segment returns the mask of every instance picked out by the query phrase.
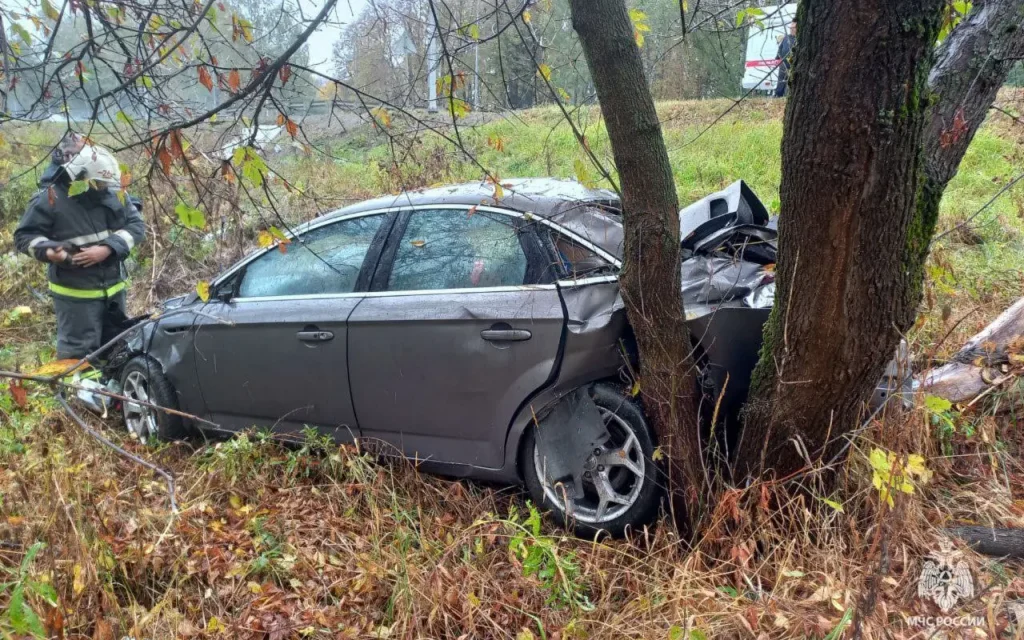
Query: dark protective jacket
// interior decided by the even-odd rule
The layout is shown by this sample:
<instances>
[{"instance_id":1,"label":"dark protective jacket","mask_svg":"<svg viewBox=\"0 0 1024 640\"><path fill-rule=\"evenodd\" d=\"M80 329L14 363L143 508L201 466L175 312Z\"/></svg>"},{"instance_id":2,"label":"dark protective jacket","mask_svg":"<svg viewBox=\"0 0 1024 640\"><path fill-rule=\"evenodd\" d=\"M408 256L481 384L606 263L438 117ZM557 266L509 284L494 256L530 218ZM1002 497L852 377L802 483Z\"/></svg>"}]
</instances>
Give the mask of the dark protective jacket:
<instances>
[{"instance_id":1,"label":"dark protective jacket","mask_svg":"<svg viewBox=\"0 0 1024 640\"><path fill-rule=\"evenodd\" d=\"M68 180L56 180L33 196L13 236L17 249L49 264L48 273L51 292L69 298L92 299L108 297L124 288L125 273L122 265L133 246L144 239L145 225L139 212L127 197L122 204L115 190L99 191L91 189L76 196L68 196ZM46 259L46 249L39 245L47 240L68 244L77 249L102 243L112 249L112 255L102 263L86 268L69 265L50 264Z\"/></svg>"},{"instance_id":2,"label":"dark protective jacket","mask_svg":"<svg viewBox=\"0 0 1024 640\"><path fill-rule=\"evenodd\" d=\"M796 36L790 34L786 34L780 44L776 58L781 61L780 78L781 82L789 79L788 78L792 64L792 55L796 45Z\"/></svg>"}]
</instances>

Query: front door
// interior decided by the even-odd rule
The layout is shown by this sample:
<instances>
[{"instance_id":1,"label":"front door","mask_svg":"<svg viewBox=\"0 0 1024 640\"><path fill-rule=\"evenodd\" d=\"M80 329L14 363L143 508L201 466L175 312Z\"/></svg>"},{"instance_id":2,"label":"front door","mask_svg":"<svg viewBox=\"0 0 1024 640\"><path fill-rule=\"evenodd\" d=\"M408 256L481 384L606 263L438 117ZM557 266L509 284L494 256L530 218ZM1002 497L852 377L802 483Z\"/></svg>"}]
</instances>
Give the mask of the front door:
<instances>
[{"instance_id":1,"label":"front door","mask_svg":"<svg viewBox=\"0 0 1024 640\"><path fill-rule=\"evenodd\" d=\"M463 207L403 212L385 248L372 290L349 318L349 358L354 405L363 437L379 440L410 458L497 468L503 463L505 438L511 421L526 399L547 383L553 374L565 322L561 302L554 284L537 284L545 266L531 246L537 239L521 227L522 220L514 214Z\"/></svg>"},{"instance_id":2,"label":"front door","mask_svg":"<svg viewBox=\"0 0 1024 640\"><path fill-rule=\"evenodd\" d=\"M202 309L206 316L198 316L195 341L197 373L211 419L228 429L268 428L279 434L297 434L306 426L314 426L344 441L358 435L351 399L347 369L347 319L360 302L382 242L393 217L381 214L351 218L316 227L300 235L282 252L275 248L263 253L232 275L235 294L227 301L213 300Z\"/></svg>"}]
</instances>

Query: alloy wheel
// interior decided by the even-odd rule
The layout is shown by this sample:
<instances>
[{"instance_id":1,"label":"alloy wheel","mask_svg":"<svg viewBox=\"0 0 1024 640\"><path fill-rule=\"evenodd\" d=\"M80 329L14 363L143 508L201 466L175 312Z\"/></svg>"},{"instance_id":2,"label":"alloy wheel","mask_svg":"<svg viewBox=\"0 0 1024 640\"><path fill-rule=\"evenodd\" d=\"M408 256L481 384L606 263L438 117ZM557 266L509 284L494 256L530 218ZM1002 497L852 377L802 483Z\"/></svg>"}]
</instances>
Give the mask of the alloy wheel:
<instances>
[{"instance_id":1,"label":"alloy wheel","mask_svg":"<svg viewBox=\"0 0 1024 640\"><path fill-rule=\"evenodd\" d=\"M609 436L605 444L588 456L578 478L574 477L572 482L549 482L544 471L544 455L539 446L535 447L534 460L536 471L548 501L562 507L567 515L587 524L598 524L611 521L623 515L637 500L644 484L646 465L640 443L629 424L613 412L603 407L598 408Z\"/></svg>"},{"instance_id":2,"label":"alloy wheel","mask_svg":"<svg viewBox=\"0 0 1024 640\"><path fill-rule=\"evenodd\" d=\"M129 401L123 403L123 409L126 426L142 443L146 443L150 438L155 438L158 433L157 421L155 411L150 407ZM152 404L149 393L149 382L141 371L132 371L125 377L123 395L130 400L136 400Z\"/></svg>"}]
</instances>

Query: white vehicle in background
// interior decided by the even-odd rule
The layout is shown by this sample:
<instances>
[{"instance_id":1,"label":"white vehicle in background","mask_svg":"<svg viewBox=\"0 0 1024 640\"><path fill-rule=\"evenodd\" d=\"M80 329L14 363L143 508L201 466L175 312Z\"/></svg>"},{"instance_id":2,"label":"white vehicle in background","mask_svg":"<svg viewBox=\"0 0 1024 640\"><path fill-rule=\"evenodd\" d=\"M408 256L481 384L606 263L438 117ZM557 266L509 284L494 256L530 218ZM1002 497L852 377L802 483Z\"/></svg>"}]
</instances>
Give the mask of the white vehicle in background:
<instances>
[{"instance_id":1,"label":"white vehicle in background","mask_svg":"<svg viewBox=\"0 0 1024 640\"><path fill-rule=\"evenodd\" d=\"M746 45L745 67L742 83L743 90L775 91L778 81L778 70L779 60L776 58L781 40L788 33L789 25L795 18L797 3L776 6L765 6L755 9L746 9L745 14L750 24Z\"/></svg>"}]
</instances>

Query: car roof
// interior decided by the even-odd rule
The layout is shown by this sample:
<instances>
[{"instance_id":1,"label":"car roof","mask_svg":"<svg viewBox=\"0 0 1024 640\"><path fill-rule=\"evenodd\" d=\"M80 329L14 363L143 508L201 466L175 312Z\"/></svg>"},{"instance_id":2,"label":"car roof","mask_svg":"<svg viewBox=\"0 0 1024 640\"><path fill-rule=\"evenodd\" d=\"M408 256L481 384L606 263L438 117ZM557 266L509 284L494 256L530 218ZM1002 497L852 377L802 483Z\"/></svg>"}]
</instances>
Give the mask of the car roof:
<instances>
[{"instance_id":1,"label":"car roof","mask_svg":"<svg viewBox=\"0 0 1024 640\"><path fill-rule=\"evenodd\" d=\"M620 205L619 197L610 190L589 188L576 181L551 178L520 178L501 180L503 196L495 200L495 186L489 182L473 182L404 192L400 194L384 196L347 206L326 216L330 218L344 216L365 211L388 208L446 204L494 206L524 213L528 212L541 217L552 217L565 209L567 205L592 204L607 208L618 209Z\"/></svg>"}]
</instances>

